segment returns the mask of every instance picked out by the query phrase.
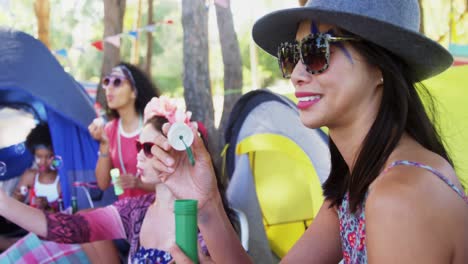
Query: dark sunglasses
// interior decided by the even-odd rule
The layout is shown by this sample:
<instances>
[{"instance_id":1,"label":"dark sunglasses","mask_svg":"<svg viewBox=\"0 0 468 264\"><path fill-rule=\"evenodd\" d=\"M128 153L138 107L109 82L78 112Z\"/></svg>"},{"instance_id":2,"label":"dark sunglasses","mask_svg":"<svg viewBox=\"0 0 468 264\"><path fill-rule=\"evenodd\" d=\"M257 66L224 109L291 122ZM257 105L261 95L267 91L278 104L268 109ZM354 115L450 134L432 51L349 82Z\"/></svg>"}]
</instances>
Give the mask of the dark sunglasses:
<instances>
[{"instance_id":1,"label":"dark sunglasses","mask_svg":"<svg viewBox=\"0 0 468 264\"><path fill-rule=\"evenodd\" d=\"M136 143L137 153L138 153L142 150L143 150L146 157L148 158L152 158L153 156L152 152L151 154L151 149L155 144L151 142L148 142L142 143L138 141L136 141Z\"/></svg>"},{"instance_id":2,"label":"dark sunglasses","mask_svg":"<svg viewBox=\"0 0 468 264\"><path fill-rule=\"evenodd\" d=\"M102 79L102 86L105 90L106 89L111 85L116 88L120 86L127 78L126 78L122 76L107 76Z\"/></svg>"},{"instance_id":3,"label":"dark sunglasses","mask_svg":"<svg viewBox=\"0 0 468 264\"><path fill-rule=\"evenodd\" d=\"M290 78L293 71L296 65L300 60L306 67L307 72L314 74L318 74L324 72L329 67L330 53L330 43L345 41L357 41L360 39L353 37L334 37L329 34L320 33L316 34L311 34L302 39L300 42L296 41L292 43L288 42L284 42L279 45L277 56L279 65L284 78Z\"/></svg>"}]
</instances>

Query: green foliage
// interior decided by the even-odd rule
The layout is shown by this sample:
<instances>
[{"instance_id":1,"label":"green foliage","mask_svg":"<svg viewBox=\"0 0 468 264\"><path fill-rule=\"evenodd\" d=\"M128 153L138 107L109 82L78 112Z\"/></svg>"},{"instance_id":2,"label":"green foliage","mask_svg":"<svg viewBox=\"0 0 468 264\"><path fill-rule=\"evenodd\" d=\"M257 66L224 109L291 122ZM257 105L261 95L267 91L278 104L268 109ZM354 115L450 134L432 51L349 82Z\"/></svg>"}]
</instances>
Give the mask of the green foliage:
<instances>
[{"instance_id":1,"label":"green foliage","mask_svg":"<svg viewBox=\"0 0 468 264\"><path fill-rule=\"evenodd\" d=\"M103 13L103 3L99 1L88 0L71 2L69 1L51 0L50 27L51 50L56 50L64 48L68 50L68 57L64 58L58 57L58 58L67 71L79 80L89 80L98 81L101 73L101 69L102 53L90 45L93 41L102 39L103 25L102 21Z\"/></svg>"},{"instance_id":2,"label":"green foliage","mask_svg":"<svg viewBox=\"0 0 468 264\"><path fill-rule=\"evenodd\" d=\"M252 85L251 74L251 45L255 45L257 56L257 73L260 87L268 87L281 77L276 58L267 53L257 46L251 42L251 31L246 31L243 35L239 36L240 47L241 51L241 55L243 63L244 78L247 77L249 78L244 79L244 86Z\"/></svg>"},{"instance_id":3,"label":"green foliage","mask_svg":"<svg viewBox=\"0 0 468 264\"><path fill-rule=\"evenodd\" d=\"M155 32L153 32L152 63L152 72L151 76L153 80L162 92L166 94L170 94L174 96L182 96L183 90L182 78L183 68L183 55L182 51L183 45L183 36L180 13L180 5L177 1L166 0L162 1L154 1L154 6L153 21L157 24ZM145 33L140 35L140 48L139 52L141 65L146 64L147 46L147 34ZM147 9L146 1L144 1L141 23L142 26L147 25ZM172 20L174 24L165 24L160 22ZM126 14L132 15L131 12Z\"/></svg>"},{"instance_id":4,"label":"green foliage","mask_svg":"<svg viewBox=\"0 0 468 264\"><path fill-rule=\"evenodd\" d=\"M90 45L94 41L102 39L104 27L103 22L104 6L102 1L88 0L50 0L51 9L50 16L50 41L52 50L67 49L69 57L65 58L58 57L61 64L78 80L98 82L102 63L102 53ZM154 21L159 22L171 19L173 24L158 24L153 34L154 38L152 56L152 78L163 92L175 96L183 96L183 35L181 23L181 1L167 0L154 0ZM252 87L251 50L251 29L255 18L265 13L279 8L297 6L298 1L262 0L250 2L248 8L245 1L231 1L233 16L242 56L243 68L244 88ZM37 23L32 0L9 0L10 8L0 7L0 25L12 27L26 32L34 36L37 36ZM423 0L426 33L430 38L437 39L448 33L450 12L449 1L441 0ZM210 6L209 13L210 59L210 75L212 82L213 94L223 94L223 65L214 12L214 6ZM257 76L260 87L271 87L281 78L276 59L257 47ZM468 44L468 14L465 0L453 0L454 4L452 10L458 21L451 39L460 44ZM123 32L136 28L136 23L138 0L127 0ZM124 35L121 39L121 60L130 61L133 47L132 37ZM147 37L145 32L139 35L139 53L141 66L146 65ZM142 0L142 11L141 26L145 26L147 22L147 0ZM444 38L443 45L449 44Z\"/></svg>"}]
</instances>

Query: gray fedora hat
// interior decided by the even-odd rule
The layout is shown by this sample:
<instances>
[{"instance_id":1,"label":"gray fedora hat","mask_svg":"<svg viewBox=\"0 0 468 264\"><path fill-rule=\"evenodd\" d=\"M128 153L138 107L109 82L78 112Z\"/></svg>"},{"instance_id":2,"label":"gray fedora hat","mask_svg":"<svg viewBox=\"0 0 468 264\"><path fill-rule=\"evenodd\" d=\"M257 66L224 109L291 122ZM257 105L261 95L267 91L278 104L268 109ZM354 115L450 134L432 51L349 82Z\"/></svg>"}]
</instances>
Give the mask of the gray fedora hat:
<instances>
[{"instance_id":1,"label":"gray fedora hat","mask_svg":"<svg viewBox=\"0 0 468 264\"><path fill-rule=\"evenodd\" d=\"M309 0L304 7L285 9L270 13L257 20L252 31L254 41L262 48L273 56L277 56L277 49L280 43L294 40L299 23L304 20L311 20L322 23L331 24L357 35L390 51L403 59L409 66L417 80L423 80L442 72L453 64L453 58L447 50L436 42L419 33L420 20L419 5L417 0Z\"/></svg>"}]
</instances>

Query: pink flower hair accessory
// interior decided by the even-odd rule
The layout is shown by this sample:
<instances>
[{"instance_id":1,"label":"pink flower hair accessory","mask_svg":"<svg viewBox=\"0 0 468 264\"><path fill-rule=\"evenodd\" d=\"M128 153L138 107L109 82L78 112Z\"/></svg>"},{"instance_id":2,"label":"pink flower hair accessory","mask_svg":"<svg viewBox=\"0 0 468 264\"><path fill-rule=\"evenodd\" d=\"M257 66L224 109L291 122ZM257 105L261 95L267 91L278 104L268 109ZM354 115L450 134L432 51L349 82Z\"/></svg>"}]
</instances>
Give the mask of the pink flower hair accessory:
<instances>
[{"instance_id":1,"label":"pink flower hair accessory","mask_svg":"<svg viewBox=\"0 0 468 264\"><path fill-rule=\"evenodd\" d=\"M173 148L179 151L186 151L188 155L191 165L195 164L194 157L190 147L194 140L194 134L191 128L197 128L197 122L189 122L192 114L190 111L185 111L177 106L174 100L164 96L158 97L160 98L154 97L146 106L144 112L144 122L145 122L155 116L161 116L166 118L171 125L167 135L168 142Z\"/></svg>"},{"instance_id":2,"label":"pink flower hair accessory","mask_svg":"<svg viewBox=\"0 0 468 264\"><path fill-rule=\"evenodd\" d=\"M184 123L190 127L193 127L193 125L190 121L192 114L190 111L186 111L183 109L177 106L175 100L165 96L154 97L149 101L144 110L144 122L145 122L155 116L160 116L164 117L168 120L170 124L179 123Z\"/></svg>"}]
</instances>

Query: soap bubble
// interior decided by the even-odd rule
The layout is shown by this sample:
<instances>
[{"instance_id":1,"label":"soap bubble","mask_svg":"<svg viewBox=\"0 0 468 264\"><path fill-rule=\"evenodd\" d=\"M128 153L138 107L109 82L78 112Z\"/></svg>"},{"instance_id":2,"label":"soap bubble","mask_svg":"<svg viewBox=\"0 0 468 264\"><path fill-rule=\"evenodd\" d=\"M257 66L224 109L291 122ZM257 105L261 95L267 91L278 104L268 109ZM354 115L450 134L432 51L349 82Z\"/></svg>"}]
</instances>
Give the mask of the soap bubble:
<instances>
[{"instance_id":1,"label":"soap bubble","mask_svg":"<svg viewBox=\"0 0 468 264\"><path fill-rule=\"evenodd\" d=\"M50 168L52 170L57 170L63 167L63 161L61 156L55 155L57 156L52 157Z\"/></svg>"},{"instance_id":2,"label":"soap bubble","mask_svg":"<svg viewBox=\"0 0 468 264\"><path fill-rule=\"evenodd\" d=\"M4 162L0 161L0 177L5 175L7 171L7 166Z\"/></svg>"},{"instance_id":3,"label":"soap bubble","mask_svg":"<svg viewBox=\"0 0 468 264\"><path fill-rule=\"evenodd\" d=\"M21 144L17 144L15 147L15 153L19 155L22 155L25 151L26 147L25 149L25 144L23 143L19 143Z\"/></svg>"}]
</instances>

